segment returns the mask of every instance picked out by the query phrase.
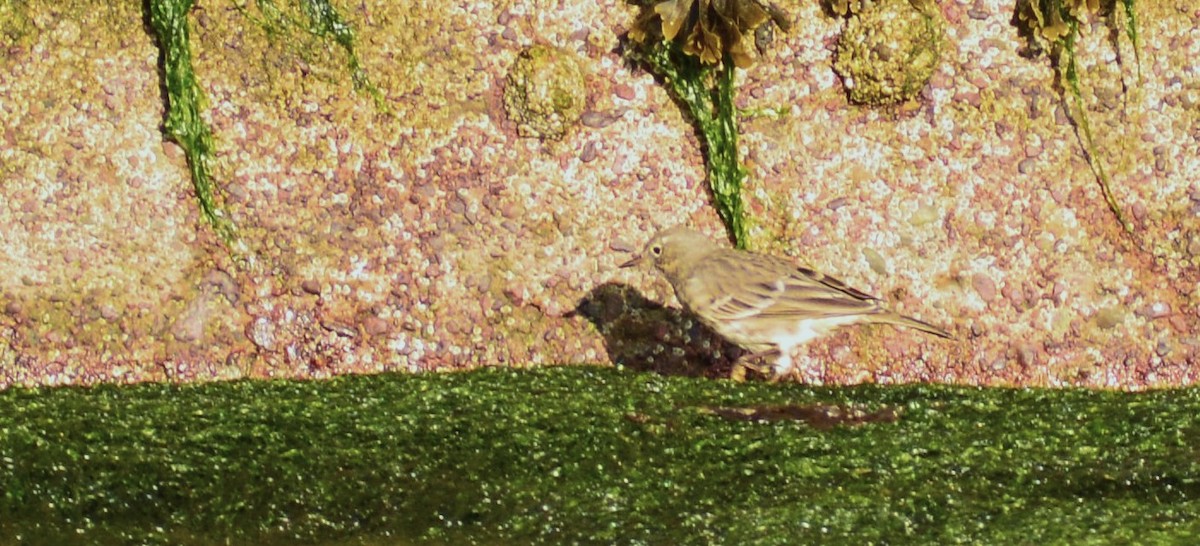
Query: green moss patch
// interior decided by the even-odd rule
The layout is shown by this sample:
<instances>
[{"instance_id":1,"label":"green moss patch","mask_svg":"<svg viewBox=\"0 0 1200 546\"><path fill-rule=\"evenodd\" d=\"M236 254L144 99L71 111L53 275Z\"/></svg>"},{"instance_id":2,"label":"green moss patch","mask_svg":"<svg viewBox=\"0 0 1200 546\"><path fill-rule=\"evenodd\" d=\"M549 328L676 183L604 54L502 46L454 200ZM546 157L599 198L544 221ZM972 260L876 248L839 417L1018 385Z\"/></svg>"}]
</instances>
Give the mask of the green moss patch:
<instances>
[{"instance_id":1,"label":"green moss patch","mask_svg":"<svg viewBox=\"0 0 1200 546\"><path fill-rule=\"evenodd\" d=\"M737 248L747 248L749 237L745 208L741 193L748 172L741 164L738 149L737 111L734 105L735 67L751 67L760 52L772 43L775 27L787 32L791 27L790 15L774 3L751 0L732 0L725 2L700 2L680 0L641 2L642 8L627 36L633 46L626 51L628 58L643 65L652 73L666 83L674 98L690 116L704 147L707 172L714 203L731 240Z\"/></svg>"},{"instance_id":2,"label":"green moss patch","mask_svg":"<svg viewBox=\"0 0 1200 546\"><path fill-rule=\"evenodd\" d=\"M1200 530L1200 389L1127 394L1109 392L988 389L931 386L820 388L669 378L609 368L584 367L521 371L493 369L447 375L344 377L325 382L238 382L188 386L152 385L4 391L0 403L0 543L286 544L300 539L320 543L561 544L747 544L984 543L988 544L1189 543Z\"/></svg>"},{"instance_id":3,"label":"green moss patch","mask_svg":"<svg viewBox=\"0 0 1200 546\"><path fill-rule=\"evenodd\" d=\"M27 0L6 0L0 3L0 43L7 47L19 43L34 31Z\"/></svg>"}]
</instances>

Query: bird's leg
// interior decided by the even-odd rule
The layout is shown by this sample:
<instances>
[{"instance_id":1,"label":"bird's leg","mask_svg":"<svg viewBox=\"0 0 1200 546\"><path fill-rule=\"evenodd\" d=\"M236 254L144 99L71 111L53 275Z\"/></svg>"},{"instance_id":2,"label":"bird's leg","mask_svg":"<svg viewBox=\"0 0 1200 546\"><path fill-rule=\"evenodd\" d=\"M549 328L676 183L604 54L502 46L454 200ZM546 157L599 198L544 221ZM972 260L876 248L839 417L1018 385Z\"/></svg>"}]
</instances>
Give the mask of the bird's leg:
<instances>
[{"instance_id":1,"label":"bird's leg","mask_svg":"<svg viewBox=\"0 0 1200 546\"><path fill-rule=\"evenodd\" d=\"M761 375L767 375L765 367L762 363L752 362L778 353L778 349L770 349L762 352L745 354L736 361L731 371L730 380L737 382L744 382L747 368Z\"/></svg>"},{"instance_id":2,"label":"bird's leg","mask_svg":"<svg viewBox=\"0 0 1200 546\"><path fill-rule=\"evenodd\" d=\"M794 373L792 358L790 348L786 349L780 349L776 351L779 356L772 368L771 376L768 382L776 383Z\"/></svg>"}]
</instances>

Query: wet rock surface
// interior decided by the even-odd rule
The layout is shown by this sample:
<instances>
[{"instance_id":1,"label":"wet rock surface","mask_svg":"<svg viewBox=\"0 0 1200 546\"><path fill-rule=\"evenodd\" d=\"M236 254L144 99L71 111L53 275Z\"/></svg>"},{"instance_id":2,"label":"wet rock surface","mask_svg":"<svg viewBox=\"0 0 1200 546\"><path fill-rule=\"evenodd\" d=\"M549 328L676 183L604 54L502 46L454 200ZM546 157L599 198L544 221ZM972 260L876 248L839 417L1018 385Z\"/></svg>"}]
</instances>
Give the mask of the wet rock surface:
<instances>
[{"instance_id":1,"label":"wet rock surface","mask_svg":"<svg viewBox=\"0 0 1200 546\"><path fill-rule=\"evenodd\" d=\"M79 13L31 1L13 31L0 36L9 68L0 72L0 310L0 385L268 377L325 377L338 374L614 361L669 373L721 376L738 353L682 314L662 280L618 269L656 230L685 222L716 236L724 232L711 206L698 141L661 84L620 57L619 29L627 28L634 10L623 2L566 3L551 15L529 2L442 3L426 8L390 3L357 3L342 14L356 29L363 68L382 93L385 109L354 87L339 49L273 38L236 11L199 7L191 16L195 62L216 141L213 171L223 205L239 229L241 246L227 249L200 219L181 150L163 139L156 44L145 32L137 4ZM946 39L928 84L905 105L879 110L850 105L833 66L842 23L813 4L793 7L800 24L739 77L743 160L750 170L745 197L755 224L751 245L825 272L886 300L897 310L946 327L958 337L950 343L884 327L850 329L806 347L807 376L831 383L929 381L1136 388L1195 383L1199 372L1200 233L1195 96L1200 13L1165 5L1141 5L1143 82L1116 55L1105 32L1084 32L1076 45L1098 151L1135 226L1133 236L1123 233L1104 204L1044 58L1025 58L1002 1L943 2ZM522 137L505 108L505 85L515 62L534 43L568 52L589 66L579 123L553 143ZM1121 59L1134 58L1122 41Z\"/></svg>"}]
</instances>

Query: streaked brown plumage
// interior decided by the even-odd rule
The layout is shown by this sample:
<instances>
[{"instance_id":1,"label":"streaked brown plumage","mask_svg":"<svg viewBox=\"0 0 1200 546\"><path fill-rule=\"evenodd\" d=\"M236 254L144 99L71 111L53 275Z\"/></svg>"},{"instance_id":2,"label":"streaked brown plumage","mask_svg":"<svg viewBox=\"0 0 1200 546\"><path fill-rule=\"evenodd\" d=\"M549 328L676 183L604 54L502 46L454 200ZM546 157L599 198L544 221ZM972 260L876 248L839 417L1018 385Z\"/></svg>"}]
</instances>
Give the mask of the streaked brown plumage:
<instances>
[{"instance_id":1,"label":"streaked brown plumage","mask_svg":"<svg viewBox=\"0 0 1200 546\"><path fill-rule=\"evenodd\" d=\"M718 246L701 233L684 227L676 227L658 232L646 246L643 254L622 265L626 268L649 260L668 279L681 303L705 324L723 337L757 354L778 352L779 356L773 368L775 379L792 373L792 349L813 339L827 334L841 326L857 323L882 323L912 328L945 338L952 337L949 333L931 324L890 311L878 299L819 272L798 266L786 259Z\"/></svg>"}]
</instances>

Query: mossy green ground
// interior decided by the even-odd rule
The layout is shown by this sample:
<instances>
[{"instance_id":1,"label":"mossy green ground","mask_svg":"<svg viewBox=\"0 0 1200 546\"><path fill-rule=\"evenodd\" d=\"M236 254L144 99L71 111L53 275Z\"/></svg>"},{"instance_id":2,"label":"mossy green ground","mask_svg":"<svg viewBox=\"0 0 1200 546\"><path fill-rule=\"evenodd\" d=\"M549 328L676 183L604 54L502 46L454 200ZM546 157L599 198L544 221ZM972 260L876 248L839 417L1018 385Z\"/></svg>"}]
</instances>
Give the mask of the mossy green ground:
<instances>
[{"instance_id":1,"label":"mossy green ground","mask_svg":"<svg viewBox=\"0 0 1200 546\"><path fill-rule=\"evenodd\" d=\"M520 371L495 369L453 374L346 377L324 382L239 382L184 386L151 385L4 391L0 400L0 543L327 544L877 544L928 543L1036 544L1195 543L1200 533L1200 389L1127 394L1109 392L985 389L932 386L816 388L663 377L610 368L575 367ZM761 422L724 418L704 409L761 405L831 404L894 415L896 419L823 427L795 420Z\"/></svg>"}]
</instances>

